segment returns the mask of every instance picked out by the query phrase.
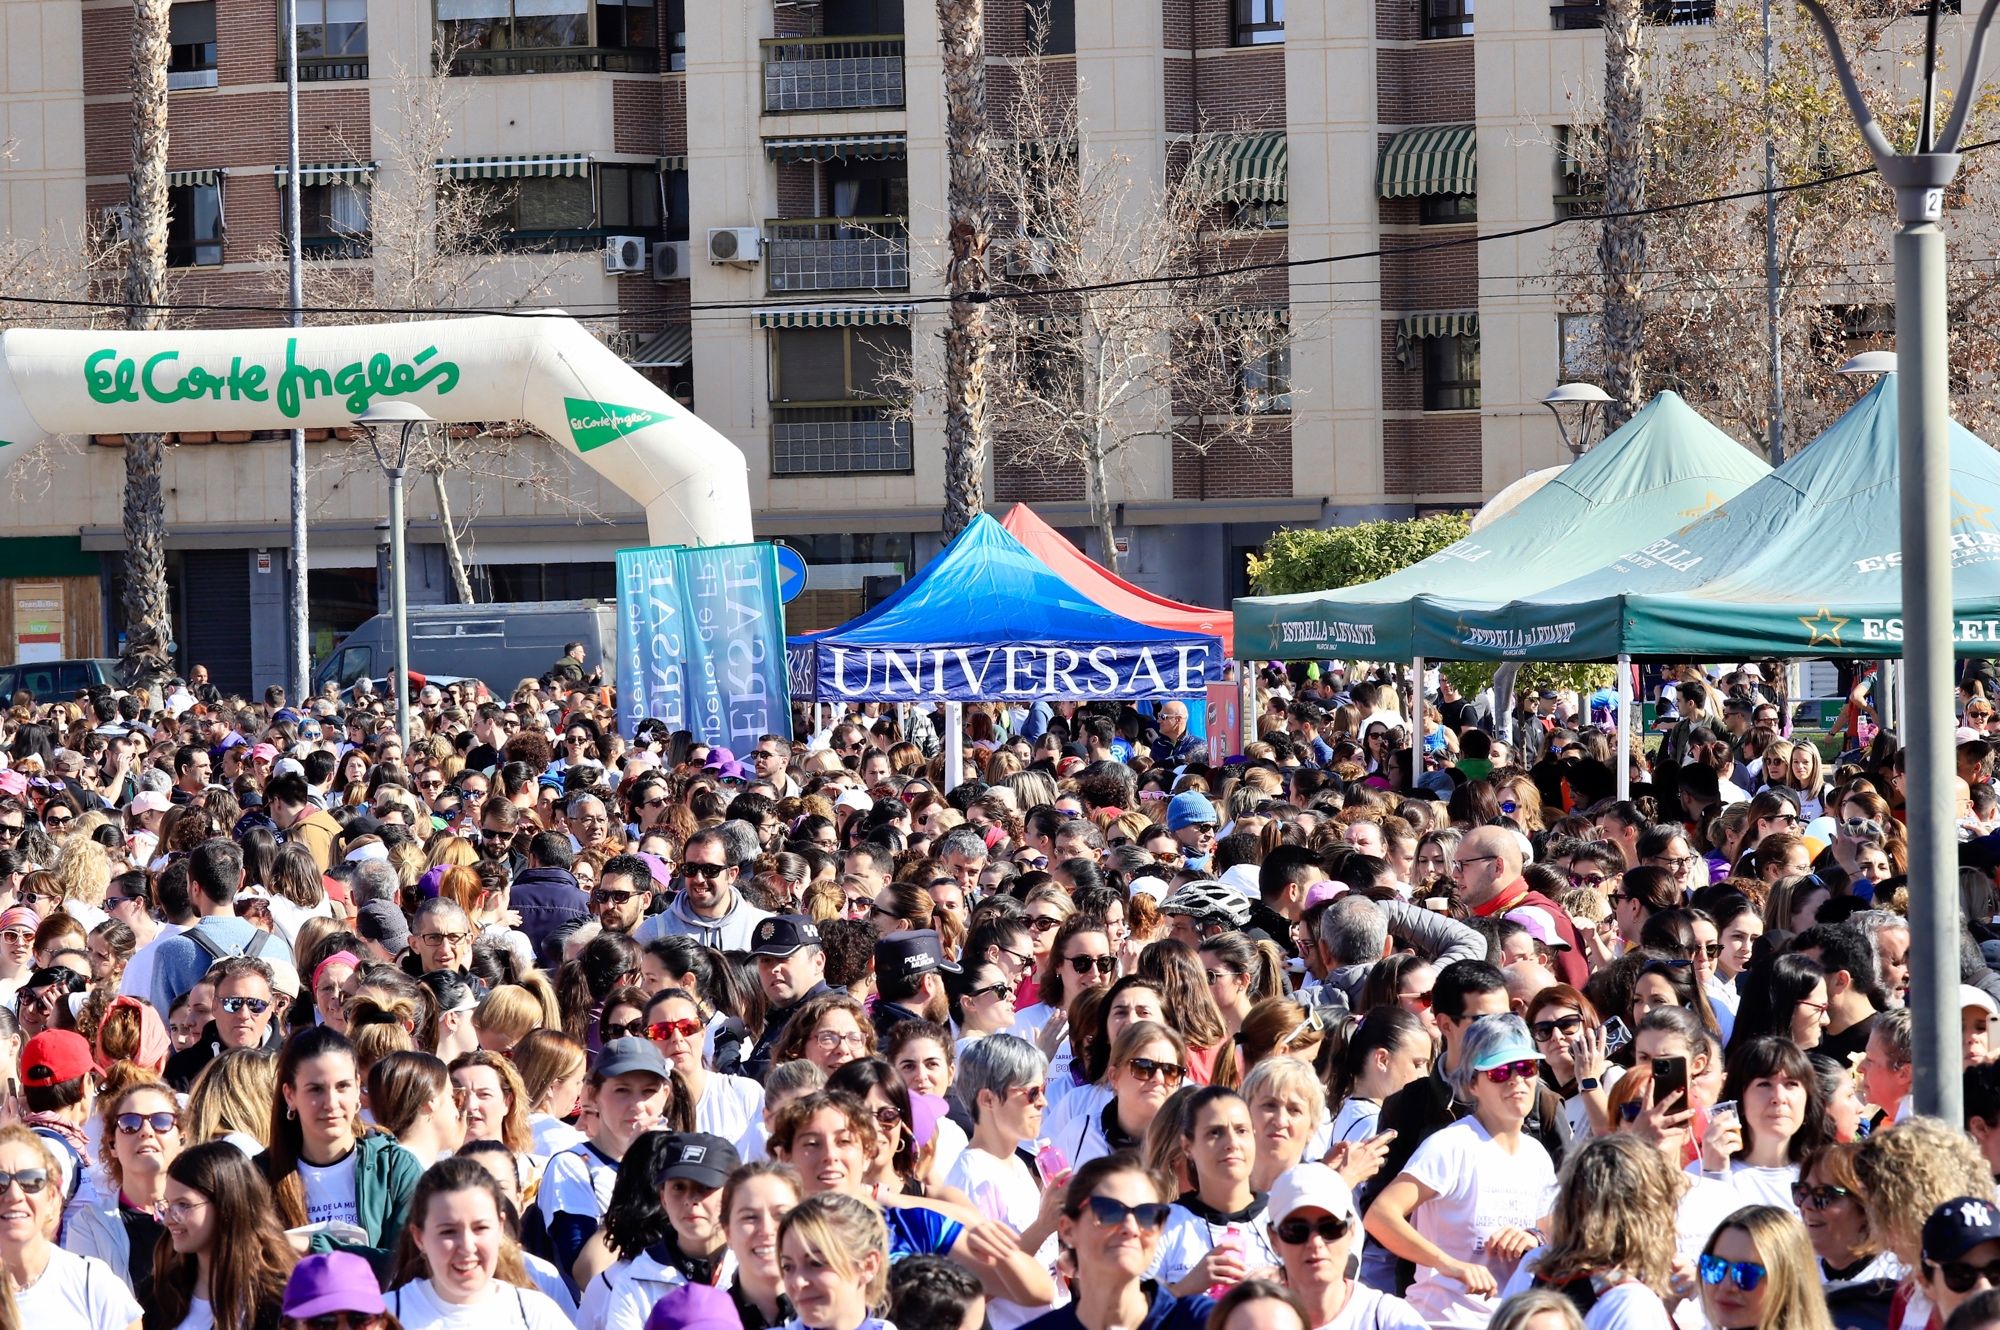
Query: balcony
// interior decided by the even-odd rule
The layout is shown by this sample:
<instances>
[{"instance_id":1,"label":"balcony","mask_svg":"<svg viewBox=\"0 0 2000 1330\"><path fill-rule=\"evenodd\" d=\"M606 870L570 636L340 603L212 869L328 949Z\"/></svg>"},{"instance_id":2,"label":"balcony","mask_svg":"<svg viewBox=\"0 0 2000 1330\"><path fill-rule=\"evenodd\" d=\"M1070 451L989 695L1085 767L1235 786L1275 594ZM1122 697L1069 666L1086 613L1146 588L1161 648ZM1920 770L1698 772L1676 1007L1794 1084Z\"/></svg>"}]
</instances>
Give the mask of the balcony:
<instances>
[{"instance_id":1,"label":"balcony","mask_svg":"<svg viewBox=\"0 0 2000 1330\"><path fill-rule=\"evenodd\" d=\"M767 289L772 294L864 290L908 290L909 272L906 218L899 217L766 220L765 224Z\"/></svg>"},{"instance_id":2,"label":"balcony","mask_svg":"<svg viewBox=\"0 0 2000 1330\"><path fill-rule=\"evenodd\" d=\"M1643 19L1646 23L1659 26L1691 26L1713 24L1716 16L1716 0L1642 0ZM1600 2L1555 4L1550 7L1554 29L1558 31L1588 30L1602 28L1606 14L1606 5Z\"/></svg>"},{"instance_id":3,"label":"balcony","mask_svg":"<svg viewBox=\"0 0 2000 1330\"><path fill-rule=\"evenodd\" d=\"M299 82L304 83L328 81L353 81L366 80L369 76L369 63L366 55L352 56L301 56L299 62ZM287 75L285 63L281 58L277 67L277 80L284 81Z\"/></svg>"},{"instance_id":4,"label":"balcony","mask_svg":"<svg viewBox=\"0 0 2000 1330\"><path fill-rule=\"evenodd\" d=\"M773 476L799 476L877 473L908 473L914 468L911 425L891 418L892 403L876 402L773 405L771 467Z\"/></svg>"},{"instance_id":5,"label":"balcony","mask_svg":"<svg viewBox=\"0 0 2000 1330\"><path fill-rule=\"evenodd\" d=\"M763 40L764 106L765 113L806 112L845 109L899 109L905 105L904 37L899 35L864 37L792 37Z\"/></svg>"},{"instance_id":6,"label":"balcony","mask_svg":"<svg viewBox=\"0 0 2000 1330\"><path fill-rule=\"evenodd\" d=\"M449 74L456 76L483 76L591 72L657 74L659 66L658 50L646 48L558 47L478 50L462 50L450 61Z\"/></svg>"}]
</instances>

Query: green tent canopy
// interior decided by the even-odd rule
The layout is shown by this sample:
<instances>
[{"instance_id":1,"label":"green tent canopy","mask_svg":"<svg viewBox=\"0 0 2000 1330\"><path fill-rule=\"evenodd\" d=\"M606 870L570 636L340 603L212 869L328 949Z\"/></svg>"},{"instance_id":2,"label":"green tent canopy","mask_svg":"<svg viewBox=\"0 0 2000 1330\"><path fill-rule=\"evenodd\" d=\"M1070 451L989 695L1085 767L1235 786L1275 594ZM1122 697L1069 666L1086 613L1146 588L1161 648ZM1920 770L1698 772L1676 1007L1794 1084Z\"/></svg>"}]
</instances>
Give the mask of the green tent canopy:
<instances>
[{"instance_id":1,"label":"green tent canopy","mask_svg":"<svg viewBox=\"0 0 2000 1330\"><path fill-rule=\"evenodd\" d=\"M1329 656L1402 659L1412 656L1412 609L1419 596L1432 595L1473 602L1499 602L1555 585L1603 558L1605 552L1667 535L1771 473L1761 460L1716 428L1672 392L1662 392L1615 432L1512 510L1444 550L1383 579L1342 589L1280 596L1238 598L1233 603L1238 659L1310 659Z\"/></svg>"},{"instance_id":2,"label":"green tent canopy","mask_svg":"<svg viewBox=\"0 0 2000 1330\"><path fill-rule=\"evenodd\" d=\"M1888 375L1812 443L1763 480L1671 536L1627 544L1631 554L1535 596L1482 606L1429 598L1417 609L1417 649L1428 657L1449 659L1605 660L1624 652L1639 658L1733 659L1822 655L1877 658L1901 655L1902 610L1897 391L1895 375ZM1955 632L1960 655L1992 656L2000 647L2000 454L1954 422L1949 433Z\"/></svg>"}]
</instances>

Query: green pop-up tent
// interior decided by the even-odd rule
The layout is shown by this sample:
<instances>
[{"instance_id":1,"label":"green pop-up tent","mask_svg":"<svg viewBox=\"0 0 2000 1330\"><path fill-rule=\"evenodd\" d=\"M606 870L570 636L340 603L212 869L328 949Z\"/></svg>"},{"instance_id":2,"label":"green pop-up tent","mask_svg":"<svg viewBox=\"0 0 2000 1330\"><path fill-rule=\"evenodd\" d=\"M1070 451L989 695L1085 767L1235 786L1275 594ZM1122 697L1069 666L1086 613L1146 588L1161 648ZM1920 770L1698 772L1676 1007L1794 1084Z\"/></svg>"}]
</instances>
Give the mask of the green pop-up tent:
<instances>
[{"instance_id":1,"label":"green pop-up tent","mask_svg":"<svg viewBox=\"0 0 2000 1330\"><path fill-rule=\"evenodd\" d=\"M1604 441L1510 511L1461 541L1395 574L1361 585L1328 591L1235 599L1235 653L1238 659L1309 659L1331 656L1400 660L1427 653L1411 647L1412 609L1420 595L1498 603L1548 588L1601 561L1607 552L1668 535L1770 473L1768 465L1716 428L1672 392L1662 392Z\"/></svg>"},{"instance_id":2,"label":"green pop-up tent","mask_svg":"<svg viewBox=\"0 0 2000 1330\"><path fill-rule=\"evenodd\" d=\"M1902 632L1897 395L1895 375L1888 375L1812 443L1763 480L1684 529L1661 538L1626 543L1632 553L1540 594L1484 606L1428 597L1416 610L1418 651L1444 659L1600 660L1613 658L1724 659L1826 655L1900 657ZM2000 644L2000 458L1991 447L1953 422L1949 435L1955 637L1961 654L1991 656Z\"/></svg>"}]
</instances>

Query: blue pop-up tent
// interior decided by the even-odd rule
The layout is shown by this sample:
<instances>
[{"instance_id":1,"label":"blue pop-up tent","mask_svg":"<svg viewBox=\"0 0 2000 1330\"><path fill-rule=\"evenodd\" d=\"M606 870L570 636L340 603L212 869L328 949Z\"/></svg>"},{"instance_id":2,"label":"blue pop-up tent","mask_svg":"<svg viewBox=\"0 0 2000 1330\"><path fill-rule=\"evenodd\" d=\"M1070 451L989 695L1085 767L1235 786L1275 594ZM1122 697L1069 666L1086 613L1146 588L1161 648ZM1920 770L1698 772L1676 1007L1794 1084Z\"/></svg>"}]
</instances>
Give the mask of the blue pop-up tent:
<instances>
[{"instance_id":1,"label":"blue pop-up tent","mask_svg":"<svg viewBox=\"0 0 2000 1330\"><path fill-rule=\"evenodd\" d=\"M1078 593L991 517L981 514L905 585L868 612L838 628L791 638L788 645L792 693L798 700L902 702L1069 699L1137 700L1197 697L1225 675L1225 655L1218 637L1152 627L1117 615Z\"/></svg>"}]
</instances>

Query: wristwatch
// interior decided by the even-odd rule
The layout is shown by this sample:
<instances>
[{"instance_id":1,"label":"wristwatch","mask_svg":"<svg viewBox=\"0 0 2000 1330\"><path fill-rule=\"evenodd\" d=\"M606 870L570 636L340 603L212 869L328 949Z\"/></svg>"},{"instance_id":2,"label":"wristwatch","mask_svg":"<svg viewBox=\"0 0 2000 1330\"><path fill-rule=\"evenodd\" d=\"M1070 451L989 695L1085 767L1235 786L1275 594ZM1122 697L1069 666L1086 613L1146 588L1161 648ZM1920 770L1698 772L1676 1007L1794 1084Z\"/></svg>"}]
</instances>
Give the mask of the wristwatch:
<instances>
[{"instance_id":1,"label":"wristwatch","mask_svg":"<svg viewBox=\"0 0 2000 1330\"><path fill-rule=\"evenodd\" d=\"M1601 1088L1601 1081L1594 1077L1580 1078L1578 1084L1580 1089L1586 1091L1593 1091Z\"/></svg>"}]
</instances>

